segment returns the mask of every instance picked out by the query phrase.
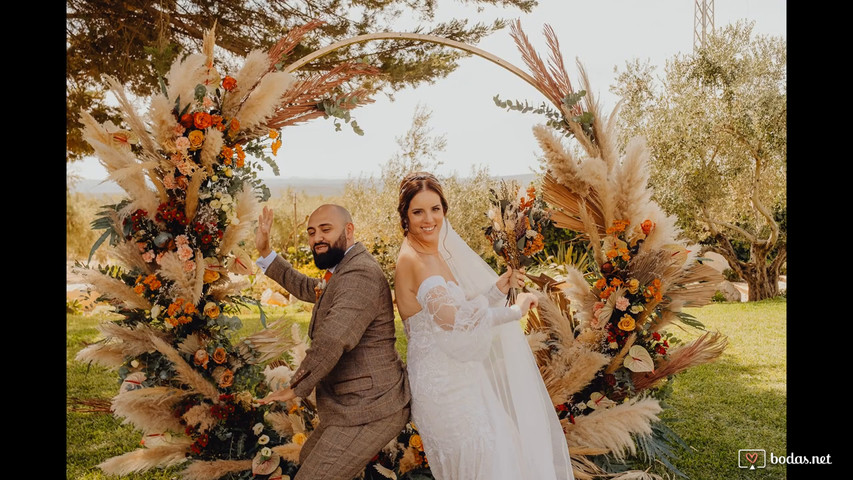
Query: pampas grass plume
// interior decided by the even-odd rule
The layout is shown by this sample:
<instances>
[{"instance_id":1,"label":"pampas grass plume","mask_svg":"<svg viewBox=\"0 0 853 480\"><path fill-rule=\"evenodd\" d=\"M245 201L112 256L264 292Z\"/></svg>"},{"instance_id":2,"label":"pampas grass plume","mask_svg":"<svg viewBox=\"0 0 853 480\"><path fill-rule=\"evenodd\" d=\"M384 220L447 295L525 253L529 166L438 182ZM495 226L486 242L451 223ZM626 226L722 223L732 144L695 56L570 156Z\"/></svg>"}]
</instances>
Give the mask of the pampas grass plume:
<instances>
[{"instance_id":1,"label":"pampas grass plume","mask_svg":"<svg viewBox=\"0 0 853 480\"><path fill-rule=\"evenodd\" d=\"M121 476L144 472L154 468L163 468L177 465L185 461L189 443L179 443L181 444L168 445L149 448L138 449L117 457L113 457L99 464L98 467L107 474Z\"/></svg>"},{"instance_id":2,"label":"pampas grass plume","mask_svg":"<svg viewBox=\"0 0 853 480\"><path fill-rule=\"evenodd\" d=\"M596 410L591 414L575 417L575 424L568 424L566 436L570 445L581 445L609 450L615 458L620 460L625 458L626 453L636 454L636 447L632 434L639 434L648 435L652 433L651 423L660 420L657 416L662 409L657 399L650 398L639 400L634 400L601 410Z\"/></svg>"}]
</instances>

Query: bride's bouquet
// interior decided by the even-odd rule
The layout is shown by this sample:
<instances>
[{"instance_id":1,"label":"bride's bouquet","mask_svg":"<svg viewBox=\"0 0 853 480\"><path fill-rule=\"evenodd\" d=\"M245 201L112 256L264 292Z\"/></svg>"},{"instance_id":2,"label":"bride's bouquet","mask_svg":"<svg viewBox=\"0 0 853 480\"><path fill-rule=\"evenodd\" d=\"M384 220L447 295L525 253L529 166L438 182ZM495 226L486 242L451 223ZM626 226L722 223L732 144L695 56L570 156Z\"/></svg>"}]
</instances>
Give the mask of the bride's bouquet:
<instances>
[{"instance_id":1,"label":"bride's bouquet","mask_svg":"<svg viewBox=\"0 0 853 480\"><path fill-rule=\"evenodd\" d=\"M541 199L537 199L535 186L531 185L526 191L526 195L519 195L521 187L514 181L509 182L502 180L498 190L489 188L490 208L486 214L491 223L483 229L492 245L494 252L506 262L507 266L515 270L534 264L533 256L542 251L544 247L544 238L542 231L548 222L548 213L543 207ZM507 298L508 304L513 304L517 293L517 288L510 288Z\"/></svg>"}]
</instances>

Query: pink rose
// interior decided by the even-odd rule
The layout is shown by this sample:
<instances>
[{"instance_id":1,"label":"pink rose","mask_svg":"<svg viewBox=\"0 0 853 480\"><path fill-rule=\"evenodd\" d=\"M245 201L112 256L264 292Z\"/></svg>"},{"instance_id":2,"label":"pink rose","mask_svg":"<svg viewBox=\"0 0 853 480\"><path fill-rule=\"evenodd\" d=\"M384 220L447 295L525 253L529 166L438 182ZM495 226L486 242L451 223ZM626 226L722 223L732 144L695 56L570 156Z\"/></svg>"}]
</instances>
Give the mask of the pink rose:
<instances>
[{"instance_id":1,"label":"pink rose","mask_svg":"<svg viewBox=\"0 0 853 480\"><path fill-rule=\"evenodd\" d=\"M192 258L193 254L193 250L187 245L180 245L177 250L178 258L182 261L186 261Z\"/></svg>"},{"instance_id":2,"label":"pink rose","mask_svg":"<svg viewBox=\"0 0 853 480\"><path fill-rule=\"evenodd\" d=\"M190 142L188 138L184 136L181 136L176 139L175 144L176 148L180 150L186 151L190 146Z\"/></svg>"},{"instance_id":3,"label":"pink rose","mask_svg":"<svg viewBox=\"0 0 853 480\"><path fill-rule=\"evenodd\" d=\"M168 174L164 176L163 183L164 181L164 186L168 189L176 189L178 186L173 173L168 173Z\"/></svg>"}]
</instances>

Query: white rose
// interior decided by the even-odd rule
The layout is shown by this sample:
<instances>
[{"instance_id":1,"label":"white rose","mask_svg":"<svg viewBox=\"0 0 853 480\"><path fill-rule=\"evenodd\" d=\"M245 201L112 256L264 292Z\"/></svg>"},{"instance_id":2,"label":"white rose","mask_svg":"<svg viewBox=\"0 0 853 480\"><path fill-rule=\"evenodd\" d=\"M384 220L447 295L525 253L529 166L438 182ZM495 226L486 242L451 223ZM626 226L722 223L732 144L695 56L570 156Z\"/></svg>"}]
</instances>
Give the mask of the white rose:
<instances>
[{"instance_id":1,"label":"white rose","mask_svg":"<svg viewBox=\"0 0 853 480\"><path fill-rule=\"evenodd\" d=\"M224 193L226 194L221 194L221 195L220 199L223 204L232 204L233 202L232 196L230 194Z\"/></svg>"},{"instance_id":2,"label":"white rose","mask_svg":"<svg viewBox=\"0 0 853 480\"><path fill-rule=\"evenodd\" d=\"M210 202L210 206L214 209L219 209L221 206L221 201L217 199Z\"/></svg>"},{"instance_id":3,"label":"white rose","mask_svg":"<svg viewBox=\"0 0 853 480\"><path fill-rule=\"evenodd\" d=\"M644 310L644 307L641 305L635 305L630 308L631 313L638 313Z\"/></svg>"}]
</instances>

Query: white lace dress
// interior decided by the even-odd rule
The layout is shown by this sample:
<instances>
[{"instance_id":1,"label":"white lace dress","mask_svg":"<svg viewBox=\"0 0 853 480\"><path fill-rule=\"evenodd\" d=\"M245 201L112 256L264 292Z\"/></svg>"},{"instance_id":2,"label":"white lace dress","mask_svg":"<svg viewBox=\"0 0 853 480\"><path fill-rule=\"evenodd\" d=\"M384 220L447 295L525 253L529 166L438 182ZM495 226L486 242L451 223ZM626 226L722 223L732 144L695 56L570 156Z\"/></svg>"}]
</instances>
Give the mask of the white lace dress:
<instances>
[{"instance_id":1,"label":"white lace dress","mask_svg":"<svg viewBox=\"0 0 853 480\"><path fill-rule=\"evenodd\" d=\"M437 480L541 480L557 478L571 478L571 473L555 475L551 452L526 452L517 427L498 397L500 388L496 388L488 370L496 367L488 361L494 332L497 326L521 320L519 307L504 307L505 296L495 287L469 300L457 284L436 275L426 278L418 288L417 299L423 310L407 319L406 329L408 340L407 365L412 394L412 418L421 436L431 470ZM534 413L545 419L547 415L556 416L551 405L540 408L552 408L550 412ZM565 438L560 448L565 449Z\"/></svg>"}]
</instances>

